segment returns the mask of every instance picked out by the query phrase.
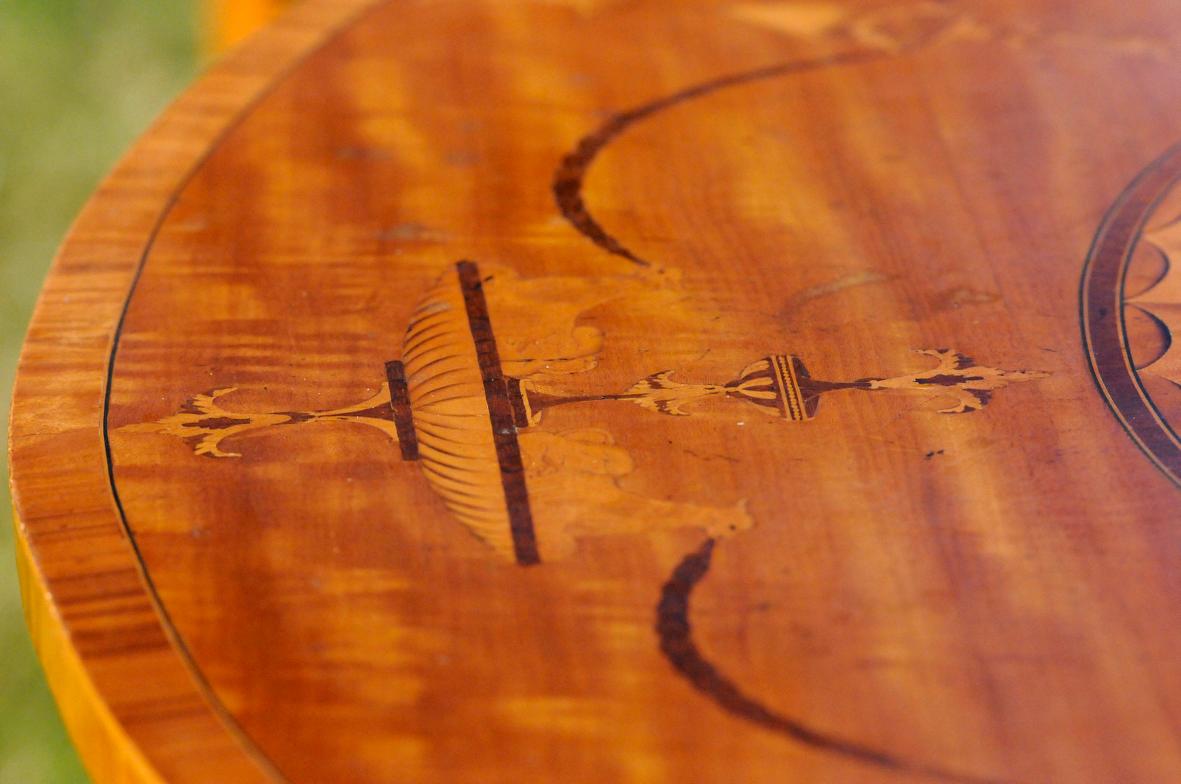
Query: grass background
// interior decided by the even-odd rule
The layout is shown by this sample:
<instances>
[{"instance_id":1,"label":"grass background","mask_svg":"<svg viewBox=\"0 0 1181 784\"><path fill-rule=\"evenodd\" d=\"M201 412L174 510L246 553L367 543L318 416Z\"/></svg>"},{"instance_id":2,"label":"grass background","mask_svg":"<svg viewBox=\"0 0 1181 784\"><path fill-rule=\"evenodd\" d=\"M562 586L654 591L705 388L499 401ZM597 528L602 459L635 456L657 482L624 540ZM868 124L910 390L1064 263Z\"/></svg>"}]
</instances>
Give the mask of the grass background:
<instances>
[{"instance_id":1,"label":"grass background","mask_svg":"<svg viewBox=\"0 0 1181 784\"><path fill-rule=\"evenodd\" d=\"M106 171L172 97L193 80L198 68L197 28L199 15L194 0L0 0L0 396L0 406L7 422L15 364L36 297L55 250L81 206ZM69 784L88 781L61 724L25 629L15 573L11 520L0 520L0 782L7 784ZM8 516L12 505L6 500L0 507ZM7 477L7 450L0 458Z\"/></svg>"}]
</instances>

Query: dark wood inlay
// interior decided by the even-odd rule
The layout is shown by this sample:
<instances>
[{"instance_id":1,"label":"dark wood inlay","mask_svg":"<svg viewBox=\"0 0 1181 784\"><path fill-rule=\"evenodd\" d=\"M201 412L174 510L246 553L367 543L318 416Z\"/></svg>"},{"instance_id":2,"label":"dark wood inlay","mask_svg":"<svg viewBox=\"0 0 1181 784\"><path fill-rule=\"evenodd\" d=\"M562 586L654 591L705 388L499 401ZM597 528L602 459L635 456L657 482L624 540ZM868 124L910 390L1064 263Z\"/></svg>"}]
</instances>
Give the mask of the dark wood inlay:
<instances>
[{"instance_id":1,"label":"dark wood inlay","mask_svg":"<svg viewBox=\"0 0 1181 784\"><path fill-rule=\"evenodd\" d=\"M413 422L408 394L404 364L398 360L390 360L385 366L390 395L390 409L397 432L402 458L408 461L418 460L419 456L417 437Z\"/></svg>"},{"instance_id":2,"label":"dark wood inlay","mask_svg":"<svg viewBox=\"0 0 1181 784\"><path fill-rule=\"evenodd\" d=\"M1142 235L1145 225L1161 200L1181 177L1181 145L1176 145L1154 162L1125 189L1107 214L1097 233L1085 265L1081 283L1080 306L1084 344L1095 381L1106 401L1134 442L1176 484L1181 486L1181 440L1151 399L1132 363L1127 343L1124 310L1125 282L1129 263Z\"/></svg>"},{"instance_id":3,"label":"dark wood inlay","mask_svg":"<svg viewBox=\"0 0 1181 784\"><path fill-rule=\"evenodd\" d=\"M838 738L776 712L742 691L732 680L702 654L694 639L690 616L690 598L694 589L708 573L717 541L711 538L682 559L663 586L656 614L656 627L662 653L682 677L721 708L735 716L819 750L836 754L892 771L963 784L997 784L997 780L975 777L945 770L932 765L905 759L887 752Z\"/></svg>"},{"instance_id":4,"label":"dark wood inlay","mask_svg":"<svg viewBox=\"0 0 1181 784\"><path fill-rule=\"evenodd\" d=\"M842 65L861 64L895 56L894 52L871 50L856 50L849 52L776 64L743 72L731 74L690 86L677 92L663 96L612 116L596 129L579 140L574 149L562 158L553 176L551 188L559 212L577 231L604 250L642 267L651 266L652 262L635 253L601 225L588 208L582 194L584 180L593 162L612 141L633 125L674 106L735 86ZM912 45L916 48L926 41L919 41Z\"/></svg>"},{"instance_id":5,"label":"dark wood inlay","mask_svg":"<svg viewBox=\"0 0 1181 784\"><path fill-rule=\"evenodd\" d=\"M515 425L519 428L525 428L529 426L529 419L525 396L527 393L523 390L521 380L513 378L507 378L507 385L509 398L513 413Z\"/></svg>"},{"instance_id":6,"label":"dark wood inlay","mask_svg":"<svg viewBox=\"0 0 1181 784\"><path fill-rule=\"evenodd\" d=\"M515 557L519 565L532 565L541 563L529 501L513 408L509 398L507 383L501 365L477 263L465 260L457 263L457 272L482 377L509 518Z\"/></svg>"}]
</instances>

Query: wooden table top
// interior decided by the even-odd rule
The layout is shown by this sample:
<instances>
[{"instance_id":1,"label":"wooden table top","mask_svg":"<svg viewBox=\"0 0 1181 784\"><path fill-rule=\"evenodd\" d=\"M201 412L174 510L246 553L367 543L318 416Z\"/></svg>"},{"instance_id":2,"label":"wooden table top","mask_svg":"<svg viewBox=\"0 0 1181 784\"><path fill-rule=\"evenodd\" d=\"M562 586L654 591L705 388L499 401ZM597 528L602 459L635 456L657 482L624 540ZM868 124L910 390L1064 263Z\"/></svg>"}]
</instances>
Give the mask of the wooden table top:
<instances>
[{"instance_id":1,"label":"wooden table top","mask_svg":"<svg viewBox=\"0 0 1181 784\"><path fill-rule=\"evenodd\" d=\"M166 112L101 186L62 247L33 320L17 379L10 446L28 621L68 725L96 782L991 782L1181 782L1181 437L1181 356L1171 341L1181 322L1181 145L1181 14L1166 0L855 1L310 0L212 71Z\"/></svg>"}]
</instances>

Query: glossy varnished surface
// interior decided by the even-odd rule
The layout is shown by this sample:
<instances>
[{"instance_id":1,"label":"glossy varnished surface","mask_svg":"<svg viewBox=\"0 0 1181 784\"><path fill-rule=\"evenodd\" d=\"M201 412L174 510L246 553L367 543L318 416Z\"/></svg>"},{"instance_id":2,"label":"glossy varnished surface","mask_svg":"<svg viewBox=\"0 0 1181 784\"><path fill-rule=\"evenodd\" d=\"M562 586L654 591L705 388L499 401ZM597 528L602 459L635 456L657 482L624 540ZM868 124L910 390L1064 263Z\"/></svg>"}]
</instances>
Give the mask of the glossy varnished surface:
<instances>
[{"instance_id":1,"label":"glossy varnished surface","mask_svg":"<svg viewBox=\"0 0 1181 784\"><path fill-rule=\"evenodd\" d=\"M1181 137L1181 27L1167 3L1015 3L533 2L312 3L195 88L133 152L83 214L50 279L26 348L13 420L13 474L34 591L43 587L62 624L41 649L74 657L52 677L60 700L99 723L135 765L91 764L100 780L235 781L1168 781L1181 777L1178 548L1171 412L1179 403L1170 336L1181 294L1168 271L1181 205L1173 144Z\"/></svg>"}]
</instances>

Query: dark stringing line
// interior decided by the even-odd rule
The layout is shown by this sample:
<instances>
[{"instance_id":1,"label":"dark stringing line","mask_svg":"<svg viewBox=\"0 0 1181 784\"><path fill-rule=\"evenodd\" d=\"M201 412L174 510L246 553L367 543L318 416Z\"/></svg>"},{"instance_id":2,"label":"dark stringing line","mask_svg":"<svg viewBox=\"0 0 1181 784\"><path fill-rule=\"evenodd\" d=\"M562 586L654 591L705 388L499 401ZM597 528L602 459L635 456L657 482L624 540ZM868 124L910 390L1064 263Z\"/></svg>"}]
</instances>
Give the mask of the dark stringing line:
<instances>
[{"instance_id":1,"label":"dark stringing line","mask_svg":"<svg viewBox=\"0 0 1181 784\"><path fill-rule=\"evenodd\" d=\"M135 267L126 295L118 314L107 359L103 393L101 428L107 480L120 525L133 551L136 568L142 579L149 599L159 618L162 632L192 679L198 692L221 725L248 758L254 762L265 777L280 784L289 781L272 759L242 726L217 693L208 677L201 668L163 601L140 548L135 532L130 524L118 487L110 435L110 421L112 392L119 351L132 300L137 291L149 258L164 224L178 202L182 191L193 181L199 171L242 124L248 116L305 64L339 38L342 33L380 6L375 1L348 16L318 42L300 53L265 84L227 121L176 184L155 219Z\"/></svg>"}]
</instances>

